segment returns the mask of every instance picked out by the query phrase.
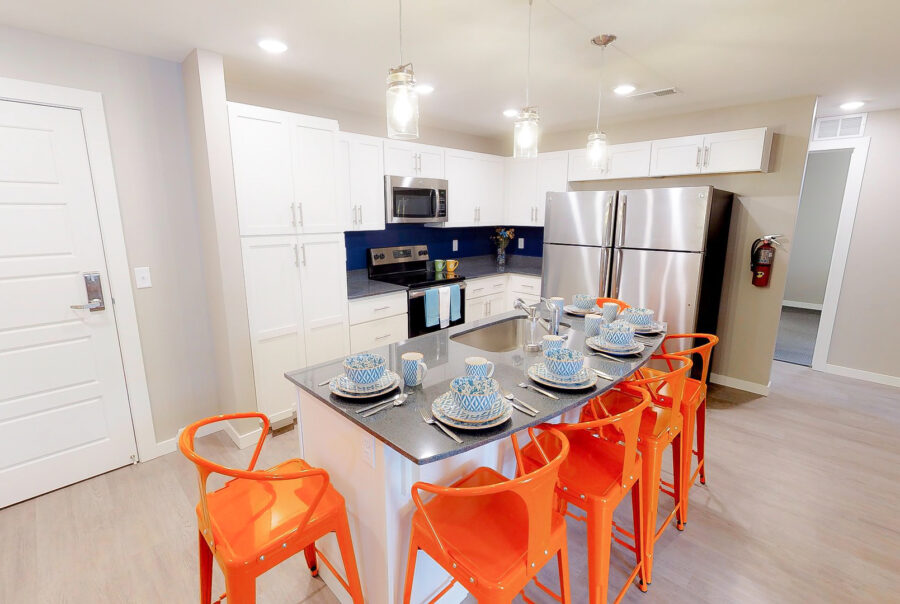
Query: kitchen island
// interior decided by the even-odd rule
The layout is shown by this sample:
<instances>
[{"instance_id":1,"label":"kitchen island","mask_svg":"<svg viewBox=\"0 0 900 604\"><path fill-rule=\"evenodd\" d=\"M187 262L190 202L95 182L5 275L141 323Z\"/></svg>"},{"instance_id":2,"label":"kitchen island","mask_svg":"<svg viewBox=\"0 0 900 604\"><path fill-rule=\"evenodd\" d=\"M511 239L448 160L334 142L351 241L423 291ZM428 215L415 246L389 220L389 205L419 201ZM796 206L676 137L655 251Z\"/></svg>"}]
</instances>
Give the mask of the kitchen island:
<instances>
[{"instance_id":1,"label":"kitchen island","mask_svg":"<svg viewBox=\"0 0 900 604\"><path fill-rule=\"evenodd\" d=\"M401 602L410 523L414 508L410 494L411 485L420 480L447 485L478 466L489 466L513 477L515 467L508 435L547 421L558 421L569 411L568 421L577 421L577 408L622 380L599 379L594 389L575 391L555 391L558 401L517 385L528 381L527 368L543 359L540 352L524 352L525 334L512 322L525 321L520 310L371 350L386 357L390 369L400 373L400 356L406 352L422 352L429 370L422 386L404 389L409 396L405 403L364 419L355 411L378 400L353 401L334 396L322 382L342 373L342 359L285 374L298 387L297 411L301 456L313 465L325 468L346 500L358 566L366 600L375 603ZM449 389L450 380L464 373L464 358L481 355L496 364L494 375L503 388L540 411L534 418L515 409L510 420L495 428L474 432L454 430L463 441L459 445L434 426L424 423L418 407L430 410L431 402ZM431 600L449 581L447 574L425 555L418 556L413 602ZM586 364L611 375L627 376L646 362L662 340L661 334L640 355L620 362L586 355ZM569 334L569 348L585 350L582 318L565 315L561 332ZM349 603L349 597L323 565L322 576L338 598ZM340 569L336 542L331 537L317 544ZM467 593L457 584L441 601L461 601ZM498 333L497 338L473 338L471 334L483 329L480 334ZM546 331L538 327L538 338Z\"/></svg>"}]
</instances>

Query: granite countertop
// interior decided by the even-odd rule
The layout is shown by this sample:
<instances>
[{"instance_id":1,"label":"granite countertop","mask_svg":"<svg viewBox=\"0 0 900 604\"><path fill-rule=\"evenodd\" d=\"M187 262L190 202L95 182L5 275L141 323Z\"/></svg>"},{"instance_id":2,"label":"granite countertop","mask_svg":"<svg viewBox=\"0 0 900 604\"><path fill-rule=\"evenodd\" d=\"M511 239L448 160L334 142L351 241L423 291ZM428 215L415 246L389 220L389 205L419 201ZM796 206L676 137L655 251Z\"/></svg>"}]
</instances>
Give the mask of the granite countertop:
<instances>
[{"instance_id":1,"label":"granite countertop","mask_svg":"<svg viewBox=\"0 0 900 604\"><path fill-rule=\"evenodd\" d=\"M519 274L539 277L542 273L542 257L518 256L514 254L508 254L505 270L501 270L497 265L495 256L489 255L475 256L458 258L460 265L456 272L469 279L499 274ZM347 287L348 299L355 299L400 291L406 291L406 287L369 279L367 269L347 270Z\"/></svg>"},{"instance_id":2,"label":"granite countertop","mask_svg":"<svg viewBox=\"0 0 900 604\"><path fill-rule=\"evenodd\" d=\"M393 407L365 419L354 411L379 399L367 399L356 402L332 395L327 386L317 386L321 382L342 373L342 359L285 374L291 382L418 465L444 459L506 437L517 431L555 418L609 389L623 378L613 381L600 378L594 388L578 391L554 391L560 400L553 400L529 389L518 387L519 382L530 382L527 373L528 366L541 361L541 352L524 352L521 346L509 352L488 352L466 345L451 338L480 327L523 316L520 311L512 311L502 315L435 332L373 350L387 358L389 368L402 375L400 358L404 352L423 352L429 370L422 386L405 389L410 398L401 407ZM483 356L495 363L494 377L507 390L540 411L535 418L514 409L512 419L495 428L478 431L454 430L464 443L458 444L435 427L424 423L417 407L429 409L433 400L449 390L449 381L464 373L464 359L469 356ZM642 355L621 361L612 361L598 356L585 358L586 364L613 375L628 375L647 362L662 340L662 334L651 345L647 345ZM585 350L582 318L566 315L562 322L571 326L569 347L578 350ZM390 398L395 392L382 398Z\"/></svg>"}]
</instances>

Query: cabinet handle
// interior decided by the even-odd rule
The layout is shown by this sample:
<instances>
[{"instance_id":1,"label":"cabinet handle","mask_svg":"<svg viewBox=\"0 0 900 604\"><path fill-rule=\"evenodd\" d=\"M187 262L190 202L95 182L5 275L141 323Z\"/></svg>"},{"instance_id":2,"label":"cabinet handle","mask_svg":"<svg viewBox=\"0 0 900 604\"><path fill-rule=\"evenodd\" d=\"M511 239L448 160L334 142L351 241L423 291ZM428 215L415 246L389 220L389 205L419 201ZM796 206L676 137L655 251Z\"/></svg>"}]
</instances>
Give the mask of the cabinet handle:
<instances>
[{"instance_id":1,"label":"cabinet handle","mask_svg":"<svg viewBox=\"0 0 900 604\"><path fill-rule=\"evenodd\" d=\"M505 285L502 283L498 283L493 285L494 288L502 287Z\"/></svg>"},{"instance_id":2,"label":"cabinet handle","mask_svg":"<svg viewBox=\"0 0 900 604\"><path fill-rule=\"evenodd\" d=\"M358 224L362 225L363 220L362 215L362 206L357 206L358 220Z\"/></svg>"},{"instance_id":3,"label":"cabinet handle","mask_svg":"<svg viewBox=\"0 0 900 604\"><path fill-rule=\"evenodd\" d=\"M699 168L701 167L702 147L697 147L696 163L696 167Z\"/></svg>"},{"instance_id":4,"label":"cabinet handle","mask_svg":"<svg viewBox=\"0 0 900 604\"><path fill-rule=\"evenodd\" d=\"M704 154L703 167L708 167L709 165L710 153L710 147L705 145L704 150Z\"/></svg>"},{"instance_id":5,"label":"cabinet handle","mask_svg":"<svg viewBox=\"0 0 900 604\"><path fill-rule=\"evenodd\" d=\"M523 289L533 289L534 285L522 284L519 286Z\"/></svg>"},{"instance_id":6,"label":"cabinet handle","mask_svg":"<svg viewBox=\"0 0 900 604\"><path fill-rule=\"evenodd\" d=\"M375 340L381 340L389 337L392 335L389 333L387 334L386 334L379 336L376 337Z\"/></svg>"},{"instance_id":7,"label":"cabinet handle","mask_svg":"<svg viewBox=\"0 0 900 604\"><path fill-rule=\"evenodd\" d=\"M293 244L294 257L295 261L295 266L299 268L300 264L299 255L298 245L297 244Z\"/></svg>"},{"instance_id":8,"label":"cabinet handle","mask_svg":"<svg viewBox=\"0 0 900 604\"><path fill-rule=\"evenodd\" d=\"M302 257L302 263L305 267L307 263L305 249L305 244L301 244L300 249L301 247Z\"/></svg>"},{"instance_id":9,"label":"cabinet handle","mask_svg":"<svg viewBox=\"0 0 900 604\"><path fill-rule=\"evenodd\" d=\"M486 304L486 309L485 316L490 316L491 312L491 302L489 299Z\"/></svg>"},{"instance_id":10,"label":"cabinet handle","mask_svg":"<svg viewBox=\"0 0 900 604\"><path fill-rule=\"evenodd\" d=\"M292 203L290 207L291 207L292 222L292 226L296 228L297 226L296 204Z\"/></svg>"},{"instance_id":11,"label":"cabinet handle","mask_svg":"<svg viewBox=\"0 0 900 604\"><path fill-rule=\"evenodd\" d=\"M379 312L385 310L387 310L391 307L389 306L381 306L383 307L378 307L373 309L373 312Z\"/></svg>"}]
</instances>

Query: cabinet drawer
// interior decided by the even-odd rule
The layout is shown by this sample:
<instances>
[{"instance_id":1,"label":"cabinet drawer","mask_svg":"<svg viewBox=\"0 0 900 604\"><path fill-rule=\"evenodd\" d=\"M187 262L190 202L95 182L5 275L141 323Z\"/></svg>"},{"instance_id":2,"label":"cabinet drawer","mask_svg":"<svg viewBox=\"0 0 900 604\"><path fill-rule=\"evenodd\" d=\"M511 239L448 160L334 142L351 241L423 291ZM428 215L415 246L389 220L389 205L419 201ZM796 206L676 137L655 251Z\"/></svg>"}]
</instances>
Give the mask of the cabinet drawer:
<instances>
[{"instance_id":1,"label":"cabinet drawer","mask_svg":"<svg viewBox=\"0 0 900 604\"><path fill-rule=\"evenodd\" d=\"M520 275L509 275L509 288L511 292L525 294L540 295L541 287L541 278L537 277Z\"/></svg>"},{"instance_id":2,"label":"cabinet drawer","mask_svg":"<svg viewBox=\"0 0 900 604\"><path fill-rule=\"evenodd\" d=\"M407 339L408 335L408 315L404 313L383 319L350 326L351 354L361 352Z\"/></svg>"},{"instance_id":3,"label":"cabinet drawer","mask_svg":"<svg viewBox=\"0 0 900 604\"><path fill-rule=\"evenodd\" d=\"M398 292L389 294L369 297L349 301L349 321L351 325L407 313L407 292Z\"/></svg>"},{"instance_id":4,"label":"cabinet drawer","mask_svg":"<svg viewBox=\"0 0 900 604\"><path fill-rule=\"evenodd\" d=\"M466 299L469 300L496 293L500 293L505 291L507 279L506 275L494 276L466 280Z\"/></svg>"}]
</instances>

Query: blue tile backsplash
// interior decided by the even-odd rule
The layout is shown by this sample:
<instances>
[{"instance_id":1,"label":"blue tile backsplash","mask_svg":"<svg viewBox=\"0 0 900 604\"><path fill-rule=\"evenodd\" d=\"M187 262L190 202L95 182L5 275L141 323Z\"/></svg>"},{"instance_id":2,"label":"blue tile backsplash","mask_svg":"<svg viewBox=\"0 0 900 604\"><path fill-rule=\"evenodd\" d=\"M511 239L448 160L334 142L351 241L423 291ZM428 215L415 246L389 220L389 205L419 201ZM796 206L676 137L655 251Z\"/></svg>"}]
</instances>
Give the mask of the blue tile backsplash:
<instances>
[{"instance_id":1,"label":"blue tile backsplash","mask_svg":"<svg viewBox=\"0 0 900 604\"><path fill-rule=\"evenodd\" d=\"M495 227L433 228L418 224L389 224L384 231L358 231L345 233L347 253L347 270L366 269L366 253L369 248L419 244L427 244L430 258L457 258L496 253L496 248L489 238ZM515 254L529 256L542 256L543 227L514 227L517 238L508 245L507 254ZM518 249L518 237L525 237L525 249ZM458 240L458 251L452 252L452 239Z\"/></svg>"}]
</instances>

